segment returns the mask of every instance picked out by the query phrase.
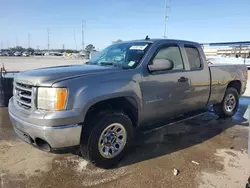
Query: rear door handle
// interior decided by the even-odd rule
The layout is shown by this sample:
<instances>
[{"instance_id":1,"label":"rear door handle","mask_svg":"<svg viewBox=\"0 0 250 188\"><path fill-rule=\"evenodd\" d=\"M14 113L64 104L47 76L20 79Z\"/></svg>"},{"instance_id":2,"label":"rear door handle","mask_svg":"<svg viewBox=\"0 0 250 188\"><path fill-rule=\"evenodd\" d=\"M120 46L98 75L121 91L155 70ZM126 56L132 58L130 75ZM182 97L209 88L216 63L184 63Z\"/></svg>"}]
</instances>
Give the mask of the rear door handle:
<instances>
[{"instance_id":1,"label":"rear door handle","mask_svg":"<svg viewBox=\"0 0 250 188\"><path fill-rule=\"evenodd\" d=\"M184 77L182 77L178 79L178 82L187 82L188 80L188 78Z\"/></svg>"}]
</instances>

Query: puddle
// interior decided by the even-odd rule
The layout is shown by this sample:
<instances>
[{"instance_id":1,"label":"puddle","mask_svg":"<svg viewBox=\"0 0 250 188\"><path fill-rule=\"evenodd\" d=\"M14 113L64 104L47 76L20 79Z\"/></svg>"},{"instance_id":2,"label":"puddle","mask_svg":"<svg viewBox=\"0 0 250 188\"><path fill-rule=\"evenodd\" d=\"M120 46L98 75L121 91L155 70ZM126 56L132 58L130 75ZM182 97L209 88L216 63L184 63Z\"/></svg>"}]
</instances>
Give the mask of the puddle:
<instances>
[{"instance_id":1,"label":"puddle","mask_svg":"<svg viewBox=\"0 0 250 188\"><path fill-rule=\"evenodd\" d=\"M30 146L25 143L18 141L7 141L4 140L0 141L0 173L6 173L14 175L19 175L21 174L27 177L35 175L39 172L46 172L50 170L51 168L51 163L54 156L54 154L51 154L40 151Z\"/></svg>"},{"instance_id":2,"label":"puddle","mask_svg":"<svg viewBox=\"0 0 250 188\"><path fill-rule=\"evenodd\" d=\"M245 113L247 109L248 105L250 105L250 97L243 96L240 98L238 111L236 113L233 117L234 120L241 121L245 121L247 120L243 118L243 116Z\"/></svg>"},{"instance_id":3,"label":"puddle","mask_svg":"<svg viewBox=\"0 0 250 188\"><path fill-rule=\"evenodd\" d=\"M250 105L250 97L244 96L243 95L240 99L240 103L239 101L240 105Z\"/></svg>"},{"instance_id":4,"label":"puddle","mask_svg":"<svg viewBox=\"0 0 250 188\"><path fill-rule=\"evenodd\" d=\"M222 171L210 172L203 172L198 176L199 182L200 180L199 188L209 188L213 187L226 188L240 188L245 187L248 178L250 174L250 160L248 157L247 152L246 150L242 151L238 151L227 149L219 149L218 151L217 149L215 154L218 159L218 162L224 166L223 170Z\"/></svg>"},{"instance_id":5,"label":"puddle","mask_svg":"<svg viewBox=\"0 0 250 188\"><path fill-rule=\"evenodd\" d=\"M58 159L53 162L58 165L56 170L63 169L73 170L72 176L78 176L76 177L81 179L79 180L78 178L78 182L81 181L82 186L92 186L97 185L115 180L121 177L121 176L125 176L128 172L126 167L122 167L115 169L111 169L109 170L98 168L94 166L84 159L78 156L69 156L62 159Z\"/></svg>"}]
</instances>

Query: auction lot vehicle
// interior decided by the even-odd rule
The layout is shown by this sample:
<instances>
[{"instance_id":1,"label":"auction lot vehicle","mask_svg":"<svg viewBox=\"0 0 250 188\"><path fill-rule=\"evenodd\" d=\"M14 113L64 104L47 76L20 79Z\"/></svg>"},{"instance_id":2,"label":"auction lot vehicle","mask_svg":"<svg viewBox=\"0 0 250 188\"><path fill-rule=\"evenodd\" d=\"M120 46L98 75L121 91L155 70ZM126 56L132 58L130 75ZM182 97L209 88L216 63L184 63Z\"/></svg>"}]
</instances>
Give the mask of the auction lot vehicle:
<instances>
[{"instance_id":1,"label":"auction lot vehicle","mask_svg":"<svg viewBox=\"0 0 250 188\"><path fill-rule=\"evenodd\" d=\"M112 45L102 51L85 65L74 65L44 68L19 73L14 80L14 95L9 102L9 115L16 133L25 141L45 151L53 151L75 146L79 147L81 154L97 166L109 167L117 163L125 154L133 140L133 136L138 129L148 130L153 129L181 117L189 117L207 110L208 105L213 105L215 113L221 117L232 117L238 109L239 99L246 89L247 77L247 67L243 65L208 65L203 50L198 43L178 40L156 39L148 39L143 40L124 42Z\"/></svg>"},{"instance_id":2,"label":"auction lot vehicle","mask_svg":"<svg viewBox=\"0 0 250 188\"><path fill-rule=\"evenodd\" d=\"M14 53L14 56L22 56L22 53L17 51L17 52Z\"/></svg>"},{"instance_id":3,"label":"auction lot vehicle","mask_svg":"<svg viewBox=\"0 0 250 188\"><path fill-rule=\"evenodd\" d=\"M31 56L30 55L30 53L28 52L24 52L23 51L22 56L27 57Z\"/></svg>"}]
</instances>

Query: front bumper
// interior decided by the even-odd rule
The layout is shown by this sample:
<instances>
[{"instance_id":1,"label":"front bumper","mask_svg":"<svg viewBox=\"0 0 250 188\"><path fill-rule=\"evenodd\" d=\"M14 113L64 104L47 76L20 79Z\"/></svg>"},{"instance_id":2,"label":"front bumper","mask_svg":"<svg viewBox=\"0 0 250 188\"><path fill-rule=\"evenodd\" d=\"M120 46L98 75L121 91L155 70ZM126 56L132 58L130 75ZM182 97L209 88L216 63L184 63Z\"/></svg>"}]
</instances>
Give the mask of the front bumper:
<instances>
[{"instance_id":1,"label":"front bumper","mask_svg":"<svg viewBox=\"0 0 250 188\"><path fill-rule=\"evenodd\" d=\"M80 141L82 126L83 125L78 124L74 124L54 126L44 126L36 125L27 121L23 120L15 115L12 111L14 110L9 108L9 116L12 123L15 131L20 138L25 141L29 143L35 145L39 145L37 144L36 143L37 139L41 139L49 144L49 145L52 150L55 149L70 147L79 145Z\"/></svg>"}]
</instances>

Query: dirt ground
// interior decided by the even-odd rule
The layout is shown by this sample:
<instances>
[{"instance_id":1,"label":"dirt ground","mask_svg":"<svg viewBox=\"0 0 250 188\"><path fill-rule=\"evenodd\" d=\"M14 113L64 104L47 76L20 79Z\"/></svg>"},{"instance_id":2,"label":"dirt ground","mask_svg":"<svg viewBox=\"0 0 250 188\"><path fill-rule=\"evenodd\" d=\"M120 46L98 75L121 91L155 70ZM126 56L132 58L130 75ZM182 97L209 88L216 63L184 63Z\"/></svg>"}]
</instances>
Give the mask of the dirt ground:
<instances>
[{"instance_id":1,"label":"dirt ground","mask_svg":"<svg viewBox=\"0 0 250 188\"><path fill-rule=\"evenodd\" d=\"M25 187L35 188L42 187L58 187L62 188L71 187L120 187L124 188L139 187L152 187L156 188L160 187L177 188L175 187L188 188L208 188L212 187L225 188L244 188L250 175L250 160L247 155L248 133L248 122L242 117L250 101L249 94L250 86L246 94L248 95L241 97L238 113L232 118L228 119L219 119L211 112L192 120L177 124L146 134L140 133L137 137L131 150L125 158L115 168L108 170L101 169L95 167L79 156L72 154L54 154L41 151L23 142L15 135L8 117L7 108L0 108L0 188ZM178 176L173 175L173 168L180 170Z\"/></svg>"}]
</instances>

